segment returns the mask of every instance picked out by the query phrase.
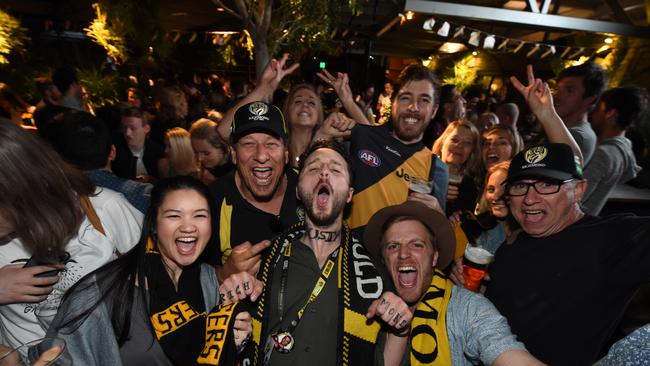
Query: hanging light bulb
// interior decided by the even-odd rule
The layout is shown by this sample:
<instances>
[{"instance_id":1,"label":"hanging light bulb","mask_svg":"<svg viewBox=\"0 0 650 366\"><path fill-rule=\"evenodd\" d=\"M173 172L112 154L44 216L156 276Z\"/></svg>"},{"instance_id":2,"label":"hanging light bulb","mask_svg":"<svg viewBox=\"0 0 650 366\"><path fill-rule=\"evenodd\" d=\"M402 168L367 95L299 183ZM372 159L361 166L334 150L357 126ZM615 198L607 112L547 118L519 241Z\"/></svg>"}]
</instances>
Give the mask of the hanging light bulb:
<instances>
[{"instance_id":1,"label":"hanging light bulb","mask_svg":"<svg viewBox=\"0 0 650 366\"><path fill-rule=\"evenodd\" d=\"M408 20L412 20L414 16L415 13L412 11L407 11L405 15L406 19Z\"/></svg>"},{"instance_id":2,"label":"hanging light bulb","mask_svg":"<svg viewBox=\"0 0 650 366\"><path fill-rule=\"evenodd\" d=\"M423 23L423 24L422 28L427 31L432 31L434 26L436 22L434 18L433 17L428 19Z\"/></svg>"},{"instance_id":3,"label":"hanging light bulb","mask_svg":"<svg viewBox=\"0 0 650 366\"><path fill-rule=\"evenodd\" d=\"M447 37L449 33L450 29L450 25L448 22L444 22L443 24L438 31L437 34L442 37Z\"/></svg>"},{"instance_id":4,"label":"hanging light bulb","mask_svg":"<svg viewBox=\"0 0 650 366\"><path fill-rule=\"evenodd\" d=\"M478 47L480 42L480 32L478 31L473 31L470 35L470 37L468 43L473 46Z\"/></svg>"},{"instance_id":5,"label":"hanging light bulb","mask_svg":"<svg viewBox=\"0 0 650 366\"><path fill-rule=\"evenodd\" d=\"M495 38L494 35L489 35L485 37L483 44L483 48L489 50L494 49L495 42Z\"/></svg>"}]
</instances>

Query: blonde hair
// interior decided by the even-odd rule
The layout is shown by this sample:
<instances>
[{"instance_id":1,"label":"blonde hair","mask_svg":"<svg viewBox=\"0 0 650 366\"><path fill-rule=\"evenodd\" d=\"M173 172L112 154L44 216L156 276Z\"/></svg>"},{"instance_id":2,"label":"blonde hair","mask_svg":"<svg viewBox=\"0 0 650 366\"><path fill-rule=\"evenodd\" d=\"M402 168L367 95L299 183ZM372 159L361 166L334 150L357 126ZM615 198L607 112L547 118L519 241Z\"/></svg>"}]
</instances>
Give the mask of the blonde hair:
<instances>
[{"instance_id":1,"label":"blonde hair","mask_svg":"<svg viewBox=\"0 0 650 366\"><path fill-rule=\"evenodd\" d=\"M488 169L484 179L483 190L480 196L479 201L475 210L475 213L478 214L488 211L488 204L485 198L485 194L489 178L493 174L498 171L504 171L507 175L510 165L510 160L506 160L498 163L492 166Z\"/></svg>"},{"instance_id":2,"label":"blonde hair","mask_svg":"<svg viewBox=\"0 0 650 366\"><path fill-rule=\"evenodd\" d=\"M316 101L317 117L317 126L321 125L324 119L324 114L322 101L318 93L314 87L309 84L303 83L295 86L291 89L284 102L282 112L286 119L289 115L289 109L297 93L302 90L307 90L311 92L316 96L315 101ZM287 121L290 129L293 127L291 121Z\"/></svg>"},{"instance_id":3,"label":"blonde hair","mask_svg":"<svg viewBox=\"0 0 650 366\"><path fill-rule=\"evenodd\" d=\"M165 138L169 145L168 156L170 167L175 173L177 175L189 175L198 172L198 169L195 155L191 143L190 133L186 130L180 127L176 127L169 130L165 133Z\"/></svg>"},{"instance_id":4,"label":"blonde hair","mask_svg":"<svg viewBox=\"0 0 650 366\"><path fill-rule=\"evenodd\" d=\"M473 143L472 151L466 162L465 162L461 168L462 175L473 176L477 176L480 169L481 163L480 144L481 136L477 128L471 122L464 120L457 120L448 124L448 125L441 135L437 138L432 147L432 152L441 158L442 148L444 144L454 131L461 127L468 129L472 135Z\"/></svg>"}]
</instances>

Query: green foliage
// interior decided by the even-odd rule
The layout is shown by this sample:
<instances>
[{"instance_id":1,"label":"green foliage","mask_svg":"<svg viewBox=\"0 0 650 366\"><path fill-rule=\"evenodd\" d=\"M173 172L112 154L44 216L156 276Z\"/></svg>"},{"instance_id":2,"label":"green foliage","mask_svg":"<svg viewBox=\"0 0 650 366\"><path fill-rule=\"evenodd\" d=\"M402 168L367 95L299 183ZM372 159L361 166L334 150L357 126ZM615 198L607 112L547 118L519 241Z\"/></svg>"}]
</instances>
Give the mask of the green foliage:
<instances>
[{"instance_id":1,"label":"green foliage","mask_svg":"<svg viewBox=\"0 0 650 366\"><path fill-rule=\"evenodd\" d=\"M276 54L279 49L287 49L289 52L308 49L313 52L323 52L332 51L334 43L330 38L332 30L331 25L337 12L347 7L352 10L352 14L360 14L363 3L368 0L335 0L331 1L313 0L277 0L277 7L273 10L272 23L268 33L267 40L271 54Z\"/></svg>"},{"instance_id":2,"label":"green foliage","mask_svg":"<svg viewBox=\"0 0 650 366\"><path fill-rule=\"evenodd\" d=\"M98 68L86 68L78 70L78 74L81 84L85 87L88 92L91 105L95 106L106 105L110 105L119 102L120 98L119 91L126 89L126 85L121 85L126 82L124 79L120 79L114 74L108 74L102 73Z\"/></svg>"},{"instance_id":3,"label":"green foliage","mask_svg":"<svg viewBox=\"0 0 650 366\"><path fill-rule=\"evenodd\" d=\"M476 80L478 68L475 66L476 59L470 52L464 56L462 54L444 55L433 59L430 68L434 68L436 72L440 75L443 84L451 84L455 85L457 90L462 91L473 85Z\"/></svg>"},{"instance_id":4,"label":"green foliage","mask_svg":"<svg viewBox=\"0 0 650 366\"><path fill-rule=\"evenodd\" d=\"M157 57L163 59L170 55L170 43L162 35L166 33L161 24L157 0L99 0L94 6L97 10L97 17L87 30L92 38L106 49L109 56L114 57L118 63L129 59L134 63L145 65L151 65L151 55L149 51L150 47L154 49Z\"/></svg>"},{"instance_id":5,"label":"green foliage","mask_svg":"<svg viewBox=\"0 0 650 366\"><path fill-rule=\"evenodd\" d=\"M102 12L101 6L98 4L92 4L96 11L96 17L87 29L85 27L86 34L105 49L108 55L118 62L124 62L127 58L127 51L124 38L109 26L106 14Z\"/></svg>"},{"instance_id":6,"label":"green foliage","mask_svg":"<svg viewBox=\"0 0 650 366\"><path fill-rule=\"evenodd\" d=\"M11 52L20 52L24 51L24 46L29 41L29 37L26 34L26 29L22 27L19 21L7 13L0 9L0 64L5 64L9 62L8 57Z\"/></svg>"}]
</instances>

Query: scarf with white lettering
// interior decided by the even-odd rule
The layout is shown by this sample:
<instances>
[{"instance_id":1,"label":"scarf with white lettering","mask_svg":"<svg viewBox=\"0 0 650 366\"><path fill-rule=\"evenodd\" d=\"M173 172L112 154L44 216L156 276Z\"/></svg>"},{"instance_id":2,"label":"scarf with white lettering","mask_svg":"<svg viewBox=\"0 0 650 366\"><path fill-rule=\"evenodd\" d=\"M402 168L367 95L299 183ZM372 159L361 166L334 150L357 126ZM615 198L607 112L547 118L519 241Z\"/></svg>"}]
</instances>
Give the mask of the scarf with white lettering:
<instances>
[{"instance_id":1,"label":"scarf with white lettering","mask_svg":"<svg viewBox=\"0 0 650 366\"><path fill-rule=\"evenodd\" d=\"M156 337L167 357L176 365L234 365L238 356L233 337L233 328L236 315L244 309L239 304L227 305L218 305L206 315L206 307L201 284L201 263L196 263L184 268L180 276L177 291L165 267L161 255L154 248L152 240L147 246L145 273L148 285L150 321Z\"/></svg>"},{"instance_id":2,"label":"scarf with white lettering","mask_svg":"<svg viewBox=\"0 0 650 366\"><path fill-rule=\"evenodd\" d=\"M410 359L412 366L423 365L451 365L451 355L446 326L446 312L452 290L452 283L441 271L436 268L430 285L426 293L422 299L417 305L411 325L410 336L409 340L411 348Z\"/></svg>"},{"instance_id":3,"label":"scarf with white lettering","mask_svg":"<svg viewBox=\"0 0 650 366\"><path fill-rule=\"evenodd\" d=\"M383 293L384 285L380 275L363 245L351 236L351 232L348 226L344 225L341 235L342 240L341 249L337 259L336 269L338 273L338 310L339 324L338 329L345 330L338 335L337 344L337 365L368 365L373 363L372 355L380 325L376 320L368 321L365 315L371 303ZM264 290L257 302L257 309L253 314L253 346L252 365L260 365L264 356L264 347L268 333L273 330L268 329L269 296L276 296L278 289L271 288L271 281L277 262L279 271L282 263L280 257L290 242L303 236L305 229L305 222L299 222L289 229L286 234L277 237L263 258L258 277L265 285ZM301 341L296 338L296 344Z\"/></svg>"}]
</instances>

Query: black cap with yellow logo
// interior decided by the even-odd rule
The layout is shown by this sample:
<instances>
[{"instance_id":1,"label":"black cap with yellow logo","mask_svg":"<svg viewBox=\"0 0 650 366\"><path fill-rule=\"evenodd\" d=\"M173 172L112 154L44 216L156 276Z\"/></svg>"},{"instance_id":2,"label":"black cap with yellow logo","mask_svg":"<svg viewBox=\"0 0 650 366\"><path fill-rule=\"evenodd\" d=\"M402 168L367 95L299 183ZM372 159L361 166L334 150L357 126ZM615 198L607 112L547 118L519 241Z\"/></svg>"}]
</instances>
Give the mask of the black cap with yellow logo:
<instances>
[{"instance_id":1,"label":"black cap with yellow logo","mask_svg":"<svg viewBox=\"0 0 650 366\"><path fill-rule=\"evenodd\" d=\"M509 168L507 182L509 183L522 178L549 178L563 181L574 178L579 179L583 179L582 169L578 160L569 145L557 143L548 143L527 148L513 157Z\"/></svg>"},{"instance_id":2,"label":"black cap with yellow logo","mask_svg":"<svg viewBox=\"0 0 650 366\"><path fill-rule=\"evenodd\" d=\"M235 113L232 125L231 142L236 143L242 137L251 133L258 132L270 134L281 139L286 140L288 136L288 130L283 116L279 108L273 105L262 102L253 102L239 107Z\"/></svg>"}]
</instances>

